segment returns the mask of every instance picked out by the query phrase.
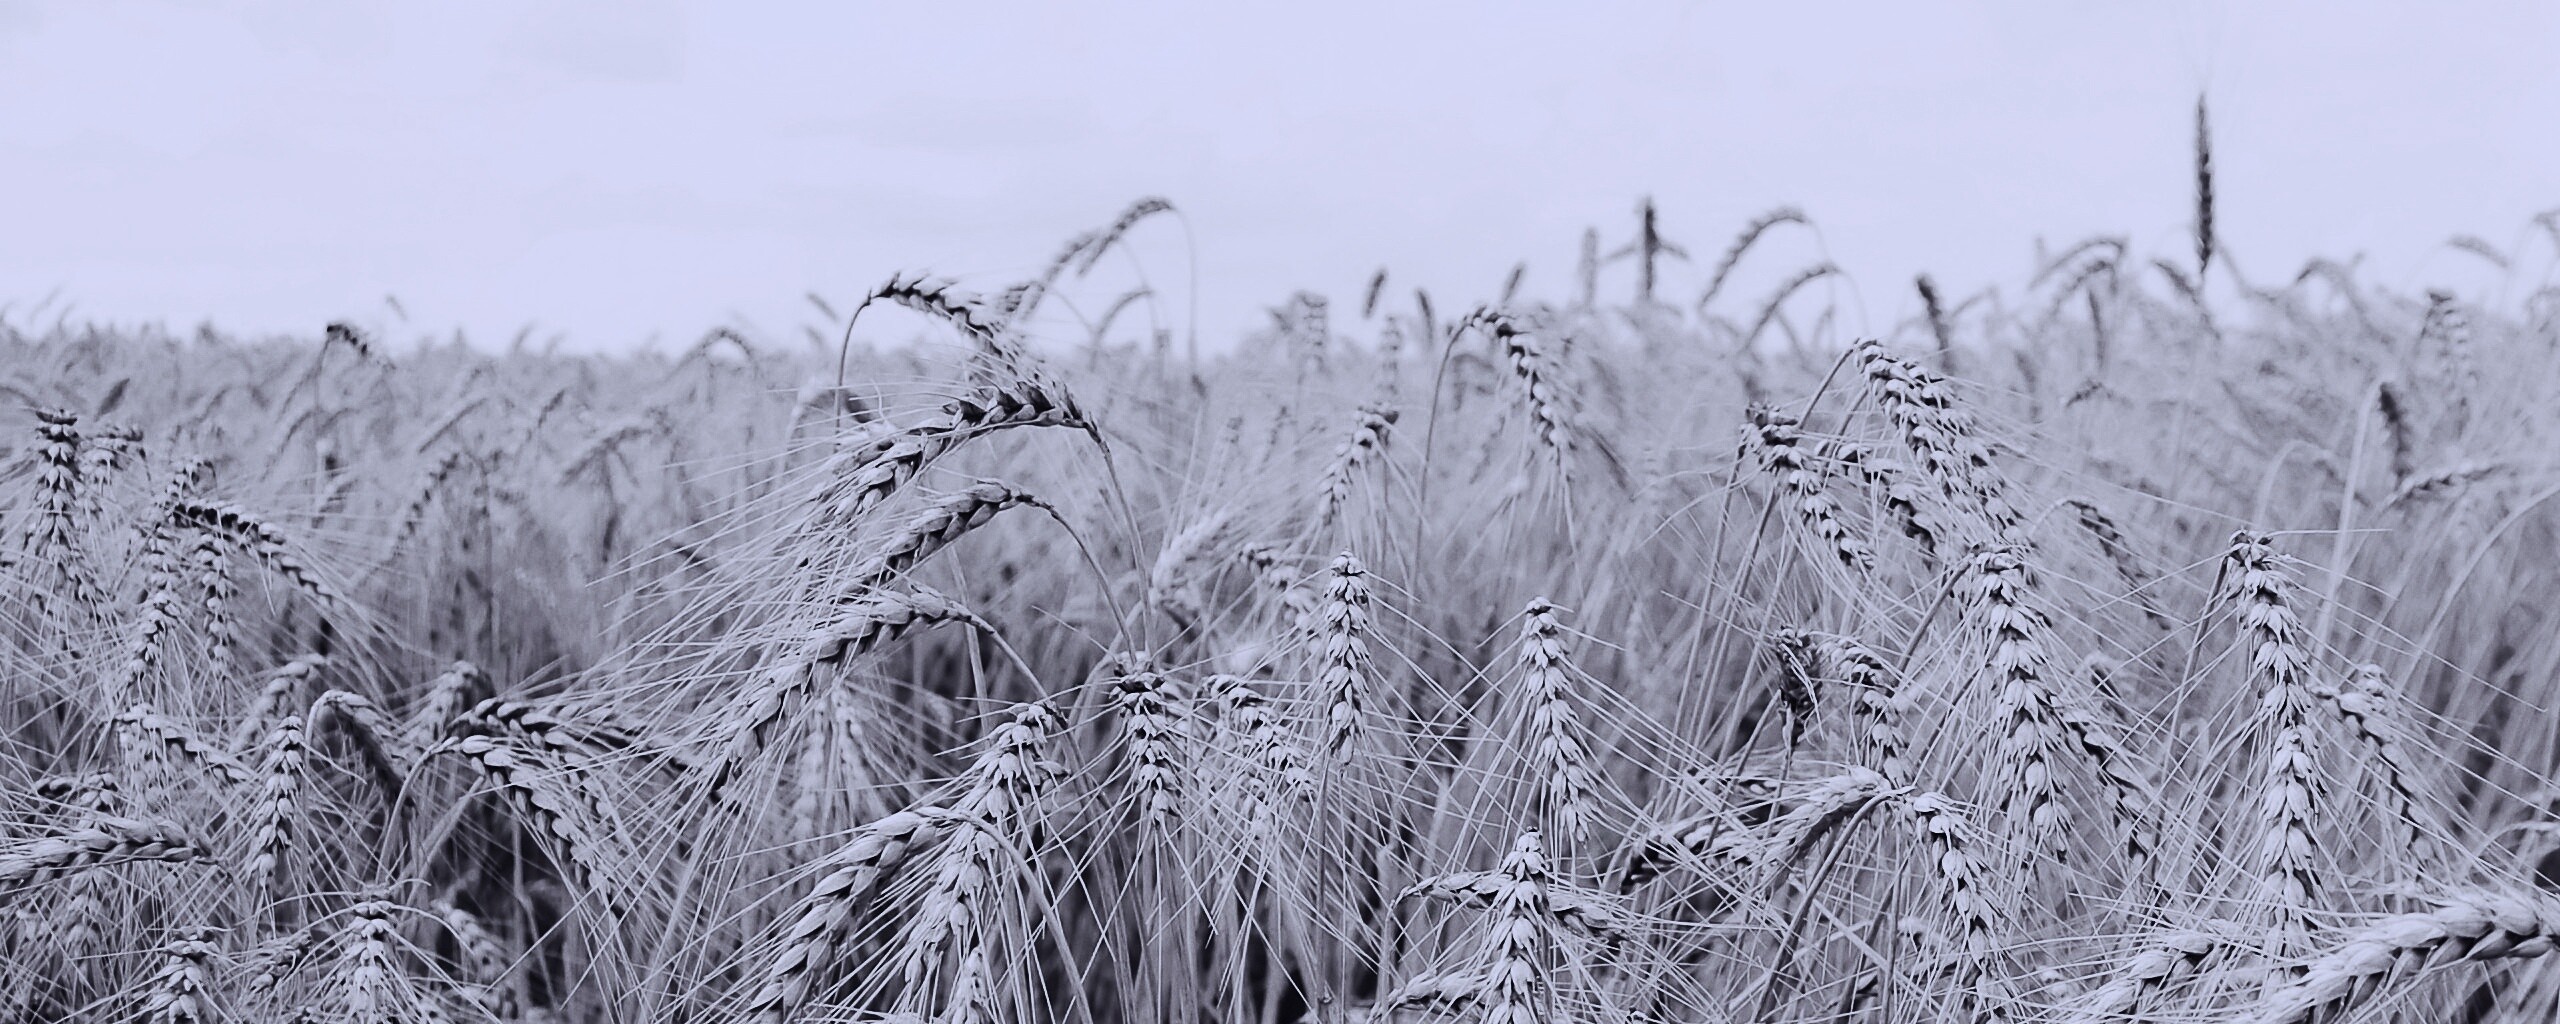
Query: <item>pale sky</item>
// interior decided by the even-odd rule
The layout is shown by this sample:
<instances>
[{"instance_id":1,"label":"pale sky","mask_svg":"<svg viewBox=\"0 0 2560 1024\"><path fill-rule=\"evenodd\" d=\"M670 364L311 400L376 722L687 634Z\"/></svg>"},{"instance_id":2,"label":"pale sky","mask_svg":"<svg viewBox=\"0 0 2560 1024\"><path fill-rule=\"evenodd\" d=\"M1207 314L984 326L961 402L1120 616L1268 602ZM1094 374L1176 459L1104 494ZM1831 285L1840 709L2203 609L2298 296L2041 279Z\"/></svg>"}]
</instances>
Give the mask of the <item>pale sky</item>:
<instances>
[{"instance_id":1,"label":"pale sky","mask_svg":"<svg viewBox=\"0 0 2560 1024\"><path fill-rule=\"evenodd\" d=\"M2288 277L2307 257L2367 255L2367 279L2405 289L2479 271L2441 243L2465 232L2526 253L2519 269L2550 266L2552 242L2528 222L2560 201L2560 10L2543 3L1581 3L767 4L646 2L235 3L0 0L0 300L15 324L57 316L312 333L331 318L501 344L529 322L582 348L687 343L712 326L741 323L796 338L812 289L843 302L899 269L931 269L992 290L1035 271L1064 239L1150 193L1171 198L1196 232L1203 344L1234 336L1301 287L1354 306L1371 271L1386 266L1400 296L1423 284L1448 308L1491 297L1514 261L1528 259L1531 296L1565 298L1584 226L1624 242L1641 195L1657 197L1666 231L1700 258L1665 275L1669 297L1694 296L1714 255L1753 214L1794 203L1818 224L1753 256L1769 280L1827 256L1851 275L1831 291L1852 330L1907 314L1912 273L1928 270L1952 291L2024 283L2035 246L2115 231L2155 256L2187 252L2192 104L2201 90L2214 105L2221 233L2255 278ZM1166 219L1140 230L1131 250L1180 317L1185 232ZM1077 301L1098 308L1119 285L1093 281ZM1632 277L1619 266L1602 287L1623 295Z\"/></svg>"}]
</instances>

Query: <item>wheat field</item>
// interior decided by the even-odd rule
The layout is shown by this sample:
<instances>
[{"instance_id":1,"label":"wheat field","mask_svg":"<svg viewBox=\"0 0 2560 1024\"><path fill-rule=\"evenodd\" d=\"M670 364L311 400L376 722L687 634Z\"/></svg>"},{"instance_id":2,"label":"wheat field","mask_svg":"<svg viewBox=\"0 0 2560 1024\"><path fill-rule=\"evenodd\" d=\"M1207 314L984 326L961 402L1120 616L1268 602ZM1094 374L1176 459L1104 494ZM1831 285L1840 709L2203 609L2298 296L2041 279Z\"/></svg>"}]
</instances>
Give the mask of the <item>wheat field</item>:
<instances>
[{"instance_id":1,"label":"wheat field","mask_svg":"<svg viewBox=\"0 0 2560 1024\"><path fill-rule=\"evenodd\" d=\"M2244 277L2206 237L2193 260L2153 261L2106 237L2050 255L2034 280L1967 297L1918 282L1926 313L1868 340L1841 335L1807 268L1764 297L1721 288L1790 210L1748 224L1694 302L1520 294L1442 301L1377 282L1356 301L1293 297L1265 332L1206 356L1168 329L1134 345L1030 326L1160 200L1070 244L1038 281L982 289L900 274L803 341L716 332L680 354L578 355L387 342L351 328L271 341L60 325L0 328L0 698L10 714L0 765L0 1021L1297 1022L2549 1021L2560 1009L2560 789L2560 581L2558 288L2515 270L2497 297L2398 294L2323 262L2288 280ZM909 329L912 345L852 341L851 319ZM1151 294L1084 303L1181 321Z\"/></svg>"}]
</instances>

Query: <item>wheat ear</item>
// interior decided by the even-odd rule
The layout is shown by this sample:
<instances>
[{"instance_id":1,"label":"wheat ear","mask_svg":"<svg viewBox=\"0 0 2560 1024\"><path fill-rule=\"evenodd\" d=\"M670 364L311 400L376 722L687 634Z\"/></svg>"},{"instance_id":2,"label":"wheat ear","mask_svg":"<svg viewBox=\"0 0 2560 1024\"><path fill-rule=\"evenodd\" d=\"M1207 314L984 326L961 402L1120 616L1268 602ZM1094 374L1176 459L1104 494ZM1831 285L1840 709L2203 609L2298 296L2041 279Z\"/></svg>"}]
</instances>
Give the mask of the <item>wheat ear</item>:
<instances>
[{"instance_id":1,"label":"wheat ear","mask_svg":"<svg viewBox=\"0 0 2560 1024\"><path fill-rule=\"evenodd\" d=\"M491 680L485 672L471 662L457 660L428 682L425 693L403 728L403 741L413 749L422 749L443 735L470 701L492 689Z\"/></svg>"},{"instance_id":2,"label":"wheat ear","mask_svg":"<svg viewBox=\"0 0 2560 1024\"><path fill-rule=\"evenodd\" d=\"M2052 641L2050 619L2031 602L2033 590L2029 569L2017 548L1991 547L1975 557L1961 588L1969 616L1991 646L1988 666L1997 689L1995 703L2001 726L2001 758L2008 777L2000 787L2002 815L2056 857L2068 856L2067 815L2059 800L2056 755L2065 745L2057 695L2049 681Z\"/></svg>"},{"instance_id":3,"label":"wheat ear","mask_svg":"<svg viewBox=\"0 0 2560 1024\"><path fill-rule=\"evenodd\" d=\"M2252 674L2262 679L2252 730L2262 737L2259 837L2255 853L2264 895L2278 904L2297 926L2318 890L2311 825L2316 805L2316 773L2308 737L2310 656L2305 627L2290 606L2294 587L2267 535L2244 530L2236 532L2223 560L2219 596L2237 602Z\"/></svg>"},{"instance_id":4,"label":"wheat ear","mask_svg":"<svg viewBox=\"0 0 2560 1024\"><path fill-rule=\"evenodd\" d=\"M1130 777L1129 787L1137 803L1141 832L1149 842L1164 842L1181 819L1188 762L1181 742L1188 710L1171 680L1161 673L1137 667L1120 674L1113 685Z\"/></svg>"},{"instance_id":5,"label":"wheat ear","mask_svg":"<svg viewBox=\"0 0 2560 1024\"><path fill-rule=\"evenodd\" d=\"M124 742L129 759L137 758L146 752L162 752L194 765L220 781L233 785L247 785L254 781L252 774L233 757L204 741L183 724L161 713L152 704L138 704L116 716L113 723Z\"/></svg>"},{"instance_id":6,"label":"wheat ear","mask_svg":"<svg viewBox=\"0 0 2560 1024\"><path fill-rule=\"evenodd\" d=\"M2147 1003L2181 980L2199 973L2207 964L2236 950L2233 933L2228 927L2162 930L2146 937L2147 946L2125 963L2106 983L2084 997L2068 1019L2076 1024L2102 1024L2129 1019Z\"/></svg>"},{"instance_id":7,"label":"wheat ear","mask_svg":"<svg viewBox=\"0 0 2560 1024\"><path fill-rule=\"evenodd\" d=\"M440 748L459 756L495 787L522 820L556 855L573 882L598 897L608 911L619 916L627 909L609 883L621 858L586 822L578 809L579 797L564 790L556 769L547 770L533 762L526 753L489 736L466 736Z\"/></svg>"},{"instance_id":8,"label":"wheat ear","mask_svg":"<svg viewBox=\"0 0 2560 1024\"><path fill-rule=\"evenodd\" d=\"M1851 355L1860 367L1865 392L1896 430L1899 439L1917 461L1921 470L1949 497L1968 505L1979 514L1994 540L2007 540L2022 522L2022 516L2007 498L2006 487L1970 413L1963 408L1946 378L1912 361L1888 355L1877 341L1860 341Z\"/></svg>"},{"instance_id":9,"label":"wheat ear","mask_svg":"<svg viewBox=\"0 0 2560 1024\"><path fill-rule=\"evenodd\" d=\"M2129 594L2146 617L2161 628L2174 630L2177 626L2158 605L2149 589L2153 581L2150 574L2141 564L2112 517L2090 499L2070 498L2063 502L2074 511L2076 521L2098 546L2127 587Z\"/></svg>"},{"instance_id":10,"label":"wheat ear","mask_svg":"<svg viewBox=\"0 0 2560 1024\"><path fill-rule=\"evenodd\" d=\"M1330 526L1338 517L1341 509L1348 500L1354 482L1364 468L1385 452L1390 430L1400 416L1396 409L1377 405L1367 405L1360 409L1354 427L1328 461L1320 489L1316 519L1320 528Z\"/></svg>"},{"instance_id":11,"label":"wheat ear","mask_svg":"<svg viewBox=\"0 0 2560 1024\"><path fill-rule=\"evenodd\" d=\"M821 509L821 524L842 524L885 502L929 464L971 437L991 431L1031 427L1064 427L1082 430L1100 444L1100 432L1067 391L1055 383L1025 378L1000 386L985 386L943 405L940 418L906 431L886 434L858 448L832 456L823 469L826 478L809 499Z\"/></svg>"},{"instance_id":12,"label":"wheat ear","mask_svg":"<svg viewBox=\"0 0 2560 1024\"><path fill-rule=\"evenodd\" d=\"M310 729L332 731L346 736L366 759L386 796L398 794L423 753L406 745L397 726L368 699L346 690L331 689L315 700L305 717Z\"/></svg>"},{"instance_id":13,"label":"wheat ear","mask_svg":"<svg viewBox=\"0 0 2560 1024\"><path fill-rule=\"evenodd\" d=\"M941 838L951 820L949 812L932 806L900 811L858 828L846 843L817 866L826 872L810 893L802 899L775 958L766 966L760 986L746 1008L748 1018L761 1024L784 1024L804 1004L833 962L836 950L851 925L854 913L918 847L931 844Z\"/></svg>"},{"instance_id":14,"label":"wheat ear","mask_svg":"<svg viewBox=\"0 0 2560 1024\"><path fill-rule=\"evenodd\" d=\"M993 885L1021 877L1024 857L1037 848L1036 831L1042 795L1064 772L1046 753L1059 723L1054 713L1041 704L1021 704L1000 724L964 778L966 788L955 802L951 836L936 853L931 879L899 942L900 975L906 986L902 999L926 998L945 987L940 974L947 958L965 967L971 955L982 951L992 912Z\"/></svg>"},{"instance_id":15,"label":"wheat ear","mask_svg":"<svg viewBox=\"0 0 2560 1024\"><path fill-rule=\"evenodd\" d=\"M788 707L818 684L817 668L856 658L917 628L947 622L964 622L992 632L975 614L948 597L921 587L905 592L875 591L846 605L835 617L806 631L762 673L757 688L742 701L743 711L724 717L724 734L710 783L713 792L724 791L747 761L766 746L770 730L783 719Z\"/></svg>"},{"instance_id":16,"label":"wheat ear","mask_svg":"<svg viewBox=\"0 0 2560 1024\"><path fill-rule=\"evenodd\" d=\"M82 828L0 846L0 902L32 886L118 864L149 861L180 863L197 859L205 848L171 823L101 816Z\"/></svg>"},{"instance_id":17,"label":"wheat ear","mask_svg":"<svg viewBox=\"0 0 2560 1024\"><path fill-rule=\"evenodd\" d=\"M142 1007L143 1020L151 1024L199 1024L213 1018L214 1010L211 1001L212 966L220 950L208 939L212 933L198 930L187 933L161 949L162 963L152 980Z\"/></svg>"},{"instance_id":18,"label":"wheat ear","mask_svg":"<svg viewBox=\"0 0 2560 1024\"><path fill-rule=\"evenodd\" d=\"M915 566L1007 509L1029 506L1056 513L1046 501L997 480L979 480L958 491L940 495L901 524L885 548L853 576L864 585L873 586L911 571Z\"/></svg>"},{"instance_id":19,"label":"wheat ear","mask_svg":"<svg viewBox=\"0 0 2560 1024\"><path fill-rule=\"evenodd\" d=\"M1755 405L1747 412L1752 424L1744 431L1745 442L1762 468L1774 478L1788 509L1833 558L1852 571L1863 572L1874 568L1874 549L1840 518L1839 503L1825 491L1819 464L1813 460L1795 418L1771 408Z\"/></svg>"},{"instance_id":20,"label":"wheat ear","mask_svg":"<svg viewBox=\"0 0 2560 1024\"><path fill-rule=\"evenodd\" d=\"M245 869L256 892L263 896L277 889L293 844L299 812L303 770L307 752L303 718L288 715L277 723L267 738L259 775L261 786L250 816L251 851Z\"/></svg>"},{"instance_id":21,"label":"wheat ear","mask_svg":"<svg viewBox=\"0 0 2560 1024\"><path fill-rule=\"evenodd\" d=\"M1539 832L1522 832L1496 872L1487 877L1491 921L1485 936L1486 972L1468 984L1430 978L1385 1000L1389 1007L1433 1001L1483 1007L1488 1024L1532 1024L1543 1019L1547 990L1543 927L1552 913L1549 876ZM1417 993L1430 993L1429 999L1416 999Z\"/></svg>"},{"instance_id":22,"label":"wheat ear","mask_svg":"<svg viewBox=\"0 0 2560 1024\"><path fill-rule=\"evenodd\" d=\"M2310 685L2310 694L2327 704L2369 752L2393 798L2402 833L2402 853L2415 861L2426 847L2434 832L2418 789L2420 777L2409 754L2406 741L2408 729L2398 709L2403 701L2389 683L2381 666L2367 662L2352 669L2345 686Z\"/></svg>"},{"instance_id":23,"label":"wheat ear","mask_svg":"<svg viewBox=\"0 0 2560 1024\"><path fill-rule=\"evenodd\" d=\"M1313 799L1316 787L1305 746L1268 699L1247 680L1228 673L1211 676L1205 683L1221 708L1220 729L1234 736L1239 759L1247 766L1245 791L1254 813L1279 805L1284 797L1301 802Z\"/></svg>"},{"instance_id":24,"label":"wheat ear","mask_svg":"<svg viewBox=\"0 0 2560 1024\"><path fill-rule=\"evenodd\" d=\"M1346 757L1355 740L1367 729L1372 686L1370 652L1372 592L1366 569L1356 556L1346 551L1336 557L1325 572L1321 596L1311 609L1307 628L1316 663L1317 684L1325 717L1323 749L1336 760Z\"/></svg>"},{"instance_id":25,"label":"wheat ear","mask_svg":"<svg viewBox=\"0 0 2560 1024\"><path fill-rule=\"evenodd\" d=\"M2257 1024L2309 1024L2322 1019L2342 1019L2349 1009L2374 997L2386 984L2453 963L2542 956L2551 953L2560 939L2560 904L2543 895L2478 892L2452 896L2435 910L2389 917L2362 929L2314 960L2298 981L2271 994L2252 1020Z\"/></svg>"},{"instance_id":26,"label":"wheat ear","mask_svg":"<svg viewBox=\"0 0 2560 1024\"><path fill-rule=\"evenodd\" d=\"M1509 698L1523 710L1524 743L1537 795L1534 804L1542 821L1554 820L1575 843L1588 841L1598 810L1596 797L1600 780L1573 695L1573 668L1568 634L1558 618L1558 608L1543 598L1532 600L1524 611L1516 656L1519 677Z\"/></svg>"}]
</instances>

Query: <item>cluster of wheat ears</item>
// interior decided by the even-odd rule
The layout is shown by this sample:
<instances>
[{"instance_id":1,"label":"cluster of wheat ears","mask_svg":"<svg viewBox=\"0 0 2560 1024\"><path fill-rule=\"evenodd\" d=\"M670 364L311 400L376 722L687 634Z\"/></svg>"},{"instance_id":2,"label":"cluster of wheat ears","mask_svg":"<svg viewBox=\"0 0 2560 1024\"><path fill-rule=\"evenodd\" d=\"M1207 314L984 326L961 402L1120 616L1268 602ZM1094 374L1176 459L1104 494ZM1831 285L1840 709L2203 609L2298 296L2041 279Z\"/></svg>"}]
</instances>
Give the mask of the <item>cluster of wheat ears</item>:
<instances>
[{"instance_id":1,"label":"cluster of wheat ears","mask_svg":"<svg viewBox=\"0 0 2560 1024\"><path fill-rule=\"evenodd\" d=\"M2056 253L2015 304L1994 291L1951 305L1923 278L1922 314L1870 341L1841 337L1800 273L1740 311L1715 297L1756 239L1805 220L1789 210L1752 222L1695 308L1503 299L1454 316L1372 284L1355 321L1301 295L1260 335L1205 363L1165 342L1110 345L1110 317L1159 304L1134 291L1069 346L1046 329L1104 253L1167 205L1153 200L1069 246L1041 279L989 296L903 274L865 297L966 341L871 347L832 332L802 347L720 331L678 356L387 348L350 328L313 342L0 324L0 609L0 1021L1259 1022L2543 1021L2560 1009L2560 859L2551 850L2560 668L2560 462L2550 458L2560 290L2483 302L2392 294L2325 262L2270 288L2221 263L2143 264L2116 238ZM2528 286L2527 255L2467 245Z\"/></svg>"}]
</instances>

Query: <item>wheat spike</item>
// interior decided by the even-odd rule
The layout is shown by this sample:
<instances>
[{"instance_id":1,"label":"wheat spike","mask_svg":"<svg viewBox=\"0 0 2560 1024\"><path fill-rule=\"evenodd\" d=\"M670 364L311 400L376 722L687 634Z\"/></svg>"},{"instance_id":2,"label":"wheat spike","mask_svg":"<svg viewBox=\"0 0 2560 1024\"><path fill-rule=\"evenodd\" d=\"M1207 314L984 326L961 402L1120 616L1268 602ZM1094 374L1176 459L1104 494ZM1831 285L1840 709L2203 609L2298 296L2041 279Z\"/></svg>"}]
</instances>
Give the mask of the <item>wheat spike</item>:
<instances>
[{"instance_id":1,"label":"wheat spike","mask_svg":"<svg viewBox=\"0 0 2560 1024\"><path fill-rule=\"evenodd\" d=\"M1745 430L1745 445L1752 451L1761 467L1775 479L1786 505L1804 527L1838 562L1852 571L1863 572L1874 568L1875 554L1870 545L1841 520L1839 504L1824 489L1819 464L1812 459L1795 418L1765 406L1753 406L1748 412L1752 424Z\"/></svg>"},{"instance_id":2,"label":"wheat spike","mask_svg":"<svg viewBox=\"0 0 2560 1024\"><path fill-rule=\"evenodd\" d=\"M805 631L760 674L756 689L743 696L739 711L722 717L723 736L710 784L714 793L724 790L749 759L767 746L770 730L785 717L788 708L818 684L818 668L856 658L917 628L949 622L963 622L993 632L982 620L952 599L922 587L903 592L877 591L848 603L831 619Z\"/></svg>"},{"instance_id":3,"label":"wheat spike","mask_svg":"<svg viewBox=\"0 0 2560 1024\"><path fill-rule=\"evenodd\" d=\"M2560 941L2560 904L2540 894L2481 891L2451 895L2436 910L2388 917L2356 932L2314 960L2296 981L2272 993L2251 1019L2257 1024L2309 1024L2324 1019L2342 1019L2349 1009L2374 997L2388 983L2455 963L2544 956Z\"/></svg>"},{"instance_id":4,"label":"wheat spike","mask_svg":"<svg viewBox=\"0 0 2560 1024\"><path fill-rule=\"evenodd\" d=\"M1348 500L1354 482L1365 467L1385 453L1390 430L1400 416L1396 409L1377 405L1361 407L1354 428L1334 453L1322 478L1316 517L1319 528L1328 527L1338 518L1341 509Z\"/></svg>"},{"instance_id":5,"label":"wheat spike","mask_svg":"<svg viewBox=\"0 0 2560 1024\"><path fill-rule=\"evenodd\" d=\"M1372 590L1364 565L1348 551L1337 556L1325 571L1321 596L1310 610L1305 629L1314 655L1317 687L1325 718L1323 749L1337 761L1347 756L1353 743L1368 729L1372 688L1370 648Z\"/></svg>"},{"instance_id":6,"label":"wheat spike","mask_svg":"<svg viewBox=\"0 0 2560 1024\"><path fill-rule=\"evenodd\" d=\"M2006 487L1972 416L1964 410L1946 379L1914 362L1887 354L1878 341L1862 341L1852 350L1867 394L1895 429L1903 445L1946 496L1970 506L1989 531L1989 539L2006 540L2020 525L2023 517L2007 498Z\"/></svg>"},{"instance_id":7,"label":"wheat spike","mask_svg":"<svg viewBox=\"0 0 2560 1024\"><path fill-rule=\"evenodd\" d=\"M1188 711L1180 694L1166 675L1135 666L1120 674L1114 683L1115 701L1121 717L1122 738L1142 832L1150 842L1164 842L1183 815L1184 785L1189 763L1181 744ZM1123 662L1143 666L1143 658L1123 656Z\"/></svg>"},{"instance_id":8,"label":"wheat spike","mask_svg":"<svg viewBox=\"0 0 2560 1024\"><path fill-rule=\"evenodd\" d=\"M2317 804L2316 775L2307 732L2311 662L2305 628L2290 606L2293 585L2267 535L2244 530L2235 533L2223 560L2218 596L2237 603L2252 674L2262 680L2252 726L2262 739L2259 837L2256 861L2265 895L2297 922L2319 891L2311 827Z\"/></svg>"},{"instance_id":9,"label":"wheat spike","mask_svg":"<svg viewBox=\"0 0 2560 1024\"><path fill-rule=\"evenodd\" d=\"M1521 318L1488 306L1471 315L1465 324L1486 332L1506 359L1514 377L1522 384L1523 398L1537 441L1549 451L1560 467L1566 466L1576 446L1572 416L1565 403L1557 354L1543 347L1550 342Z\"/></svg>"},{"instance_id":10,"label":"wheat spike","mask_svg":"<svg viewBox=\"0 0 2560 1024\"><path fill-rule=\"evenodd\" d=\"M150 1024L200 1024L213 1018L211 995L213 962L220 951L209 939L211 932L193 931L167 945L161 952L163 962L152 981L142 1008L144 1020Z\"/></svg>"},{"instance_id":11,"label":"wheat spike","mask_svg":"<svg viewBox=\"0 0 2560 1024\"><path fill-rule=\"evenodd\" d=\"M624 913L623 901L613 889L614 873L623 858L593 828L579 807L580 797L569 793L560 768L540 764L527 753L490 737L474 735L443 745L439 749L462 757L501 794L535 836L553 852L572 881L600 899L609 913Z\"/></svg>"},{"instance_id":12,"label":"wheat spike","mask_svg":"<svg viewBox=\"0 0 2560 1024\"><path fill-rule=\"evenodd\" d=\"M1053 507L1036 497L1000 481L979 480L958 491L939 496L909 518L895 531L886 547L853 577L870 586L910 572L916 565L1007 509L1029 506L1056 513Z\"/></svg>"},{"instance_id":13,"label":"wheat spike","mask_svg":"<svg viewBox=\"0 0 2560 1024\"><path fill-rule=\"evenodd\" d=\"M2406 724L2398 710L2402 702L2380 665L2366 663L2355 666L2343 687L2309 682L2309 694L2329 706L2369 752L2394 800L2394 808L2402 829L2402 853L2415 861L2428 846L2435 831L2419 791L2420 777L2408 750Z\"/></svg>"},{"instance_id":14,"label":"wheat spike","mask_svg":"<svg viewBox=\"0 0 2560 1024\"><path fill-rule=\"evenodd\" d=\"M194 764L213 777L231 785L247 785L255 781L254 776L232 756L206 743L183 724L162 714L148 703L136 705L115 717L114 723L125 743L129 761L149 753L164 753Z\"/></svg>"},{"instance_id":15,"label":"wheat spike","mask_svg":"<svg viewBox=\"0 0 2560 1024\"><path fill-rule=\"evenodd\" d=\"M1596 795L1600 780L1572 692L1574 684L1568 637L1553 604L1542 598L1532 600L1523 613L1516 657L1518 678L1510 699L1523 710L1523 743L1535 789L1539 819L1558 822L1574 842L1588 841L1597 811Z\"/></svg>"},{"instance_id":16,"label":"wheat spike","mask_svg":"<svg viewBox=\"0 0 2560 1024\"><path fill-rule=\"evenodd\" d=\"M256 891L263 896L277 890L295 838L296 822L300 816L302 776L306 754L306 741L302 717L288 716L278 722L267 737L259 775L262 783L251 813L251 854L244 869Z\"/></svg>"},{"instance_id":17,"label":"wheat spike","mask_svg":"<svg viewBox=\"0 0 2560 1024\"><path fill-rule=\"evenodd\" d=\"M2049 679L2052 641L2050 619L2031 601L2033 589L2028 567L2017 548L1994 547L1975 556L1961 590L1969 614L1990 648L1988 666L1994 681L2002 763L2007 774L2000 788L2002 814L2057 858L2068 854L2066 812L2059 801L2056 756L2065 746L2058 696Z\"/></svg>"},{"instance_id":18,"label":"wheat spike","mask_svg":"<svg viewBox=\"0 0 2560 1024\"><path fill-rule=\"evenodd\" d=\"M2162 930L2146 937L2147 944L2104 984L2085 997L2068 1019L2078 1024L2099 1024L2128 1018L2180 980L2198 974L2209 964L2234 952L2235 930L2225 921L2211 927Z\"/></svg>"},{"instance_id":19,"label":"wheat spike","mask_svg":"<svg viewBox=\"0 0 2560 1024\"><path fill-rule=\"evenodd\" d=\"M385 794L398 794L402 789L410 773L422 756L422 751L407 747L393 721L368 699L349 691L331 689L315 700L305 717L310 729L317 731L325 730L346 736L365 757Z\"/></svg>"},{"instance_id":20,"label":"wheat spike","mask_svg":"<svg viewBox=\"0 0 2560 1024\"><path fill-rule=\"evenodd\" d=\"M205 848L197 841L168 822L101 817L82 828L0 846L0 900L6 900L29 887L109 866L146 861L181 863L197 859Z\"/></svg>"},{"instance_id":21,"label":"wheat spike","mask_svg":"<svg viewBox=\"0 0 2560 1024\"><path fill-rule=\"evenodd\" d=\"M826 872L799 905L776 956L767 965L760 984L746 1011L749 1018L762 1024L785 1024L809 998L832 964L836 950L860 905L881 887L888 875L906 862L916 848L938 842L955 818L943 808L926 806L895 813L857 829L843 846L816 866Z\"/></svg>"}]
</instances>

